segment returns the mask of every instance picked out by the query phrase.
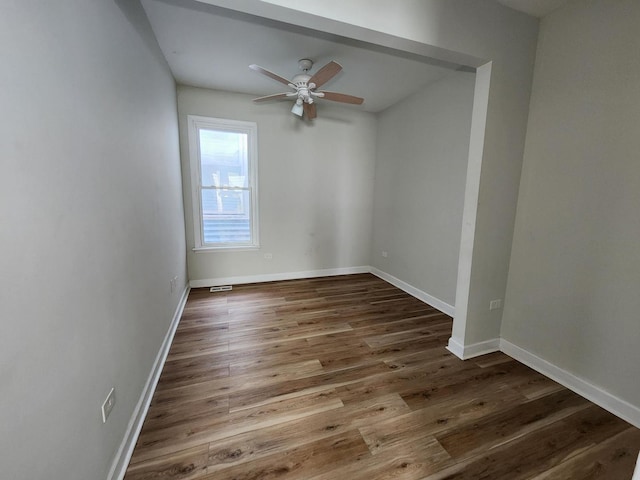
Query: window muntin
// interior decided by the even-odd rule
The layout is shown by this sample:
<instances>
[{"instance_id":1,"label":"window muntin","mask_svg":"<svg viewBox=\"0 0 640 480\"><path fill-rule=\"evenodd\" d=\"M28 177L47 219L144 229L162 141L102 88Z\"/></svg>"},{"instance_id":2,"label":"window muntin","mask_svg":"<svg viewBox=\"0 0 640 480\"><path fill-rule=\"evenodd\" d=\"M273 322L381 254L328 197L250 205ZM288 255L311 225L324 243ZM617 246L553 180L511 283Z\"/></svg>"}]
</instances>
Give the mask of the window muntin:
<instances>
[{"instance_id":1,"label":"window muntin","mask_svg":"<svg viewBox=\"0 0 640 480\"><path fill-rule=\"evenodd\" d=\"M189 130L194 216L195 249L244 248L254 248L258 246L256 169L257 163L257 125L253 123L203 117L189 116Z\"/></svg>"}]
</instances>

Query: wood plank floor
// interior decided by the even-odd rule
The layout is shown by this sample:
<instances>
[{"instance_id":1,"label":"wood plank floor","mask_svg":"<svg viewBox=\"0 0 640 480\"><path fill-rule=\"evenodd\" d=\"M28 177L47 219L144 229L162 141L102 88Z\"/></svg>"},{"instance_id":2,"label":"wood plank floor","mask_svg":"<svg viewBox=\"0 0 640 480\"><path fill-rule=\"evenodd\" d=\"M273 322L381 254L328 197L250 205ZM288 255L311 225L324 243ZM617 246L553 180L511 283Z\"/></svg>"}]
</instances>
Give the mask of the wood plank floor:
<instances>
[{"instance_id":1,"label":"wood plank floor","mask_svg":"<svg viewBox=\"0 0 640 480\"><path fill-rule=\"evenodd\" d=\"M126 475L126 480L153 479L248 479L359 480L395 479L452 480L585 479L630 480L640 445L640 431L568 390L499 352L463 362L444 349L451 332L452 319L370 274L236 286L231 292L209 293L207 289L192 289Z\"/></svg>"}]
</instances>

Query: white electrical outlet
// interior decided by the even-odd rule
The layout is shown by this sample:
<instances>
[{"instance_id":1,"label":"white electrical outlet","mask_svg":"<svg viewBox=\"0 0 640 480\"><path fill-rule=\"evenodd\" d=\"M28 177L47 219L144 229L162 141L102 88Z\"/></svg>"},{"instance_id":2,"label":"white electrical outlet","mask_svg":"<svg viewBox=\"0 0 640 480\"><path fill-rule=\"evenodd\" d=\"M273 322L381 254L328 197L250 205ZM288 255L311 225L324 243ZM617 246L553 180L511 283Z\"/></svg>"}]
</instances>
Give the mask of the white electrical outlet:
<instances>
[{"instance_id":1,"label":"white electrical outlet","mask_svg":"<svg viewBox=\"0 0 640 480\"><path fill-rule=\"evenodd\" d=\"M102 419L103 423L106 423L107 419L115 405L116 398L115 397L115 386L110 391L102 405L101 409L102 415Z\"/></svg>"},{"instance_id":2,"label":"white electrical outlet","mask_svg":"<svg viewBox=\"0 0 640 480\"><path fill-rule=\"evenodd\" d=\"M501 299L498 299L490 301L489 308L491 310L495 310L501 308Z\"/></svg>"},{"instance_id":3,"label":"white electrical outlet","mask_svg":"<svg viewBox=\"0 0 640 480\"><path fill-rule=\"evenodd\" d=\"M382 257L387 258L388 256L388 252L386 251L382 251L381 253Z\"/></svg>"},{"instance_id":4,"label":"white electrical outlet","mask_svg":"<svg viewBox=\"0 0 640 480\"><path fill-rule=\"evenodd\" d=\"M271 260L273 259L273 254L271 253L265 253L264 255L264 259Z\"/></svg>"},{"instance_id":5,"label":"white electrical outlet","mask_svg":"<svg viewBox=\"0 0 640 480\"><path fill-rule=\"evenodd\" d=\"M171 280L170 278L170 292L173 293L177 288L178 276L174 276Z\"/></svg>"}]
</instances>

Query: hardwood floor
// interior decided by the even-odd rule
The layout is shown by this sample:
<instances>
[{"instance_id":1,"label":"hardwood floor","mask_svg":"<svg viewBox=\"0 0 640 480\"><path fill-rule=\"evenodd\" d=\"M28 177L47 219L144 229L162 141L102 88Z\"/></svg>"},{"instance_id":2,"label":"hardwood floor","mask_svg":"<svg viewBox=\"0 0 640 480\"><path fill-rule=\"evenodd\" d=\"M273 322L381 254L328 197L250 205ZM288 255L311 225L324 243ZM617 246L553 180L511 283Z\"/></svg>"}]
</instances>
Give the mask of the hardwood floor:
<instances>
[{"instance_id":1,"label":"hardwood floor","mask_svg":"<svg viewBox=\"0 0 640 480\"><path fill-rule=\"evenodd\" d=\"M568 390L499 352L463 362L444 349L451 332L451 318L370 274L236 286L230 292L209 293L208 289L192 289L125 478L129 480L150 479L247 479L360 480L395 479L452 480L585 479L630 480L640 445L640 431Z\"/></svg>"}]
</instances>

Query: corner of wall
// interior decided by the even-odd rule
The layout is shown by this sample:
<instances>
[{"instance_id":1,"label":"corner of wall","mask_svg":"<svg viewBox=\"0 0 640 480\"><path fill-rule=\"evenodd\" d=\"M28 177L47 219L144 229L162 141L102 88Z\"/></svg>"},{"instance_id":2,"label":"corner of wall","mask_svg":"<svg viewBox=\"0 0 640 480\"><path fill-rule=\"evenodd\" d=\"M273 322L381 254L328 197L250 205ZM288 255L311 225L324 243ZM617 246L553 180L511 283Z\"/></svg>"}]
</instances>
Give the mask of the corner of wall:
<instances>
[{"instance_id":1,"label":"corner of wall","mask_svg":"<svg viewBox=\"0 0 640 480\"><path fill-rule=\"evenodd\" d=\"M635 426L640 428L640 407L631 404L623 400L580 377L571 373L504 339L500 339L500 350L506 354L582 396Z\"/></svg>"},{"instance_id":2,"label":"corner of wall","mask_svg":"<svg viewBox=\"0 0 640 480\"><path fill-rule=\"evenodd\" d=\"M500 339L498 338L488 340L469 345L465 345L452 336L449 340L446 348L452 353L462 360L466 360L483 355L500 351Z\"/></svg>"}]
</instances>

